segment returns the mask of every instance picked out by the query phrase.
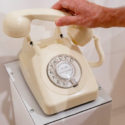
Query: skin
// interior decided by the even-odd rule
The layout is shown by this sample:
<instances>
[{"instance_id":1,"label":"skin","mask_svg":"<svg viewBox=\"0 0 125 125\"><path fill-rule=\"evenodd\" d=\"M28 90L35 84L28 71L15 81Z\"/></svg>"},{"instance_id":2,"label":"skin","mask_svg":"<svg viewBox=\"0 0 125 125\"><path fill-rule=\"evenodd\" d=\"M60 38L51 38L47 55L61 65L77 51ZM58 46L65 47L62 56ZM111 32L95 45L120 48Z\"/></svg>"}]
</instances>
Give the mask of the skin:
<instances>
[{"instance_id":1,"label":"skin","mask_svg":"<svg viewBox=\"0 0 125 125\"><path fill-rule=\"evenodd\" d=\"M109 8L98 5L90 2L86 0L59 0L56 4L52 6L53 9L60 10L67 12L71 14L71 16L68 16L62 17L57 20L56 20L55 24L58 26L73 25L77 25L82 26L88 28L92 28L101 27L105 28L114 27L125 27L125 7L117 8Z\"/></svg>"}]
</instances>

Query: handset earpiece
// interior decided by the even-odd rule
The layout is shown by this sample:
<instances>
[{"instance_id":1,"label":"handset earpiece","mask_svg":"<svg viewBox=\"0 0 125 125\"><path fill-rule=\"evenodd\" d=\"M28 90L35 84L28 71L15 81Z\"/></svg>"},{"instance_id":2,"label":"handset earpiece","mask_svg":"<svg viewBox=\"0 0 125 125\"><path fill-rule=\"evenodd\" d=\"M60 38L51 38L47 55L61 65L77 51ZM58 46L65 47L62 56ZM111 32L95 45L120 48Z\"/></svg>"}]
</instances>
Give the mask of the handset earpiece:
<instances>
[{"instance_id":1,"label":"handset earpiece","mask_svg":"<svg viewBox=\"0 0 125 125\"><path fill-rule=\"evenodd\" d=\"M97 67L103 64L105 57L104 58L104 53L103 51L98 37L97 37L93 34L93 30L88 28L86 28L79 26L77 26L73 25L75 26L70 26L67 28L68 32L69 33L67 33L72 42L76 45L83 46L87 44L93 37L94 39L94 41L95 47L99 56L99 61L97 62L89 62L88 60L88 64L92 67Z\"/></svg>"},{"instance_id":2,"label":"handset earpiece","mask_svg":"<svg viewBox=\"0 0 125 125\"><path fill-rule=\"evenodd\" d=\"M70 25L72 26L68 26L67 31L68 29L68 33L67 34L72 41L75 45L83 46L87 44L93 37L93 30L88 28L80 27L82 26Z\"/></svg>"}]
</instances>

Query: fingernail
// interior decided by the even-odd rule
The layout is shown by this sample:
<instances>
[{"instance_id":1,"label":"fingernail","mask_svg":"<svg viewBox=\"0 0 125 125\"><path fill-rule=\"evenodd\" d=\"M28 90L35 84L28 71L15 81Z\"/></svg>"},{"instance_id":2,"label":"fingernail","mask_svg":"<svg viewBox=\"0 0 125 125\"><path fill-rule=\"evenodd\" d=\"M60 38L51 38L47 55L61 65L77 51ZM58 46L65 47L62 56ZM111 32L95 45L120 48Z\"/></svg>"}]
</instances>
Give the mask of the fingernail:
<instances>
[{"instance_id":1,"label":"fingernail","mask_svg":"<svg viewBox=\"0 0 125 125\"><path fill-rule=\"evenodd\" d=\"M56 23L57 26L62 26L62 22L59 20L57 20Z\"/></svg>"}]
</instances>

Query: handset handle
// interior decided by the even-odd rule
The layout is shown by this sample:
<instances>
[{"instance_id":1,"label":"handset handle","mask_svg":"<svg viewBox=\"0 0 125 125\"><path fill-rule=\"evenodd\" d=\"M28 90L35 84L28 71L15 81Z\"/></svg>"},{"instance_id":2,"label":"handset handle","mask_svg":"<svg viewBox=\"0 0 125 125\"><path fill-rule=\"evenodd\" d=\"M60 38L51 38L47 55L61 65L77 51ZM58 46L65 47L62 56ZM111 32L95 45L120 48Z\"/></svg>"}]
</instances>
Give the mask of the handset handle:
<instances>
[{"instance_id":1,"label":"handset handle","mask_svg":"<svg viewBox=\"0 0 125 125\"><path fill-rule=\"evenodd\" d=\"M53 9L42 8L40 9L32 9L26 10L16 11L16 13L17 13L21 16L28 17L30 20L37 19L49 21L54 21L60 17L65 16L69 16L70 14L65 12Z\"/></svg>"},{"instance_id":2,"label":"handset handle","mask_svg":"<svg viewBox=\"0 0 125 125\"><path fill-rule=\"evenodd\" d=\"M5 33L6 34L11 37L17 38L24 37L28 35L30 31L30 25L32 24L30 24L33 19L37 19L49 21L54 21L58 19L60 17L67 16L71 15L65 12L60 11L52 9L47 9L43 8L41 9L33 9L17 11L14 11L8 14L5 18L3 24L3 29Z\"/></svg>"}]
</instances>

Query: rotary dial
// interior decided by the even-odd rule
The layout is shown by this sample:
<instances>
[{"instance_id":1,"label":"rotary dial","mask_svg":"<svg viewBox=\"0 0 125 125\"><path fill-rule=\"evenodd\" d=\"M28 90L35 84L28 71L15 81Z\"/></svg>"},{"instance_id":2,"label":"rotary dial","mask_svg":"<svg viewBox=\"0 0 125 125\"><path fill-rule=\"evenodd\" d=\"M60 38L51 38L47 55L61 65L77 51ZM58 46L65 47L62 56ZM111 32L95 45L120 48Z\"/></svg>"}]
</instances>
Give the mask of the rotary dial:
<instances>
[{"instance_id":1,"label":"rotary dial","mask_svg":"<svg viewBox=\"0 0 125 125\"><path fill-rule=\"evenodd\" d=\"M47 69L47 73L50 80L53 84L59 87L63 88L67 89L65 88L70 88L78 85L78 83L81 77L81 68L79 64L76 60L76 59L68 55L59 55L53 58L52 59L49 63Z\"/></svg>"}]
</instances>

